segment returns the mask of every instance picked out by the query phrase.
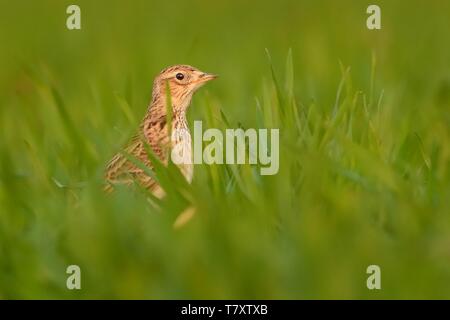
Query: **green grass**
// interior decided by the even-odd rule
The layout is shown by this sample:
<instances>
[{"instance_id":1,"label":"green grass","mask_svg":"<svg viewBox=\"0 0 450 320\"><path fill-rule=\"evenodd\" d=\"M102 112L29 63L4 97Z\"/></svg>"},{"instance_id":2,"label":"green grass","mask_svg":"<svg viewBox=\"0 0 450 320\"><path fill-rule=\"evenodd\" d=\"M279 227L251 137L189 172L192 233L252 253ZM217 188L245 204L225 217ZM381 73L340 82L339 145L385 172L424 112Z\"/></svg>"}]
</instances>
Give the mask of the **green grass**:
<instances>
[{"instance_id":1,"label":"green grass","mask_svg":"<svg viewBox=\"0 0 450 320\"><path fill-rule=\"evenodd\" d=\"M159 2L77 1L82 11L82 31L68 31L65 27L65 9L72 1L2 1L0 16L0 135L0 298L285 298L450 298L450 45L448 39L450 3L442 1L378 1L382 9L382 31L370 31L365 28L367 2L355 1L304 1L213 2L204 0ZM112 196L102 193L102 175L106 161L132 136L150 101L152 78L165 66L185 62L221 76L195 94L188 121L204 120L204 128L280 128L280 172L274 176L260 176L257 166L196 165L193 184L184 184L173 167L156 173L169 195L158 204L141 190L122 188ZM66 290L66 266L77 263L82 269L82 291ZM382 267L382 291L369 291L366 287L366 268L373 263ZM197 214L181 228L173 229L174 220L189 205L197 207Z\"/></svg>"}]
</instances>

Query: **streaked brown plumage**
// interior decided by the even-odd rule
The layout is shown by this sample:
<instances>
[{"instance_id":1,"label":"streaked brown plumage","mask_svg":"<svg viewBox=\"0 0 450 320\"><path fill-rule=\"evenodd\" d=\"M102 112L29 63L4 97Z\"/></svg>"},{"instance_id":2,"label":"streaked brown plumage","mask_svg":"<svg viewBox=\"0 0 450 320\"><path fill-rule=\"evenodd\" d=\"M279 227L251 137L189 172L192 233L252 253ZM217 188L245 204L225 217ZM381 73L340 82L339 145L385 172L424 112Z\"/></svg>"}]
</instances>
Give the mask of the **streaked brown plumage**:
<instances>
[{"instance_id":1,"label":"streaked brown plumage","mask_svg":"<svg viewBox=\"0 0 450 320\"><path fill-rule=\"evenodd\" d=\"M216 78L216 76L208 74L188 65L176 65L164 69L154 80L151 103L137 133L125 147L124 152L134 156L147 166L153 168L145 149L145 140L151 148L153 152L162 162L167 164L171 149L177 145L187 159L191 159L191 139L186 119L186 111L190 104L192 96L198 88L208 81ZM130 184L136 181L143 187L150 190L157 196L161 197L164 193L157 183L131 162L120 152L114 156L108 164L106 169L107 191L112 191L115 184ZM167 122L167 97L166 90L168 86L172 104L172 137L170 137ZM189 182L192 180L193 168L192 161L189 163L178 166ZM173 134L184 128L185 134L180 135Z\"/></svg>"}]
</instances>

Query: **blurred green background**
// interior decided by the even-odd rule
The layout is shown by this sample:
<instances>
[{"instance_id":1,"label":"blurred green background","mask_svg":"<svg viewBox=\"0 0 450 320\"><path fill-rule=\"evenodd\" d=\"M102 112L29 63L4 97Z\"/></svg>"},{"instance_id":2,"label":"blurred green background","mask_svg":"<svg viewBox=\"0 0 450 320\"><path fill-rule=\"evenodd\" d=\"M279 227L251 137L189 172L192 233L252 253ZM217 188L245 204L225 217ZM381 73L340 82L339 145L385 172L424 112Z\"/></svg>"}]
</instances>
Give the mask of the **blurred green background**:
<instances>
[{"instance_id":1,"label":"blurred green background","mask_svg":"<svg viewBox=\"0 0 450 320\"><path fill-rule=\"evenodd\" d=\"M182 1L12 1L0 0L0 299L37 298L149 298L258 298L289 299L450 298L450 1L375 1L382 9L382 30L372 32L366 28L366 7L374 1L210 1L204 0ZM197 92L188 115L189 121L204 120L204 127L233 127L280 128L280 172L274 176L258 176L258 167L196 165L193 185L168 184L169 195L157 207L150 204L146 193L130 188L106 196L102 191L104 165L134 133L149 103L153 78L166 65L189 64L221 76ZM82 291L66 289L66 266L73 264L81 266ZM73 3L80 5L82 29L70 31L66 29L66 7ZM366 289L366 267L372 264L381 266L382 290ZM172 224L188 205L198 209L193 218L176 230Z\"/></svg>"}]
</instances>

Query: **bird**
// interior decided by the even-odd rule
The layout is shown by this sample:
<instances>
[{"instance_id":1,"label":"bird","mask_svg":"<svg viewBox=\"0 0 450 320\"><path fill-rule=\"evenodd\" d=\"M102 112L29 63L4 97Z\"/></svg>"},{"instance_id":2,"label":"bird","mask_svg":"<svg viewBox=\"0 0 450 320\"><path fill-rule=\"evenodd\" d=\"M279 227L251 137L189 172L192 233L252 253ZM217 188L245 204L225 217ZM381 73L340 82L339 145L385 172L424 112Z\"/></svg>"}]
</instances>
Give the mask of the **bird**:
<instances>
[{"instance_id":1,"label":"bird","mask_svg":"<svg viewBox=\"0 0 450 320\"><path fill-rule=\"evenodd\" d=\"M165 192L158 183L141 168L135 165L124 153L132 156L150 169L154 169L146 150L149 146L152 152L163 164L167 165L172 150L177 149L177 155L182 157L183 161L177 165L186 180L190 183L193 177L192 148L190 133L186 117L186 113L191 103L192 98L195 92L206 83L217 78L217 75L207 73L189 65L173 65L162 70L154 79L152 91L152 97L146 113L140 124L138 131L130 140L122 151L115 154L107 164L105 175L106 184L104 188L106 192L112 192L118 184L132 185L135 181L143 188L148 190L158 198L163 198ZM168 106L171 102L171 117L168 116Z\"/></svg>"}]
</instances>

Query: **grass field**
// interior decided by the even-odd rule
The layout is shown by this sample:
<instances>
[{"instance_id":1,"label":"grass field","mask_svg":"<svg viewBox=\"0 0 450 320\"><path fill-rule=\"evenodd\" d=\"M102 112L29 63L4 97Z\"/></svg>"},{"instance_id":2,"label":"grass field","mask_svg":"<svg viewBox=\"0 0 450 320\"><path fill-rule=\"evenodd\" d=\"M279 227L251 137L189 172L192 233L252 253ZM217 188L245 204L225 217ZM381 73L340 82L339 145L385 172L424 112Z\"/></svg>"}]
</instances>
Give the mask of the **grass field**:
<instances>
[{"instance_id":1,"label":"grass field","mask_svg":"<svg viewBox=\"0 0 450 320\"><path fill-rule=\"evenodd\" d=\"M187 298L360 299L450 298L450 40L450 1L375 1L382 8L382 30L370 31L366 27L368 1L154 1L0 1L0 299L37 298ZM202 120L207 128L280 128L280 172L275 176L260 176L258 168L245 165L196 165L192 186L176 182L174 168L157 172L170 195L153 207L144 191L122 188L112 195L102 193L103 173L107 161L132 137L149 103L153 77L166 66L182 62L221 76L197 92L188 115L189 121ZM81 7L82 30L66 30L66 7L74 2ZM366 289L366 267L373 264L381 266L382 290ZM82 273L82 290L66 289L67 265L79 265ZM176 230L172 224L188 205L198 208L193 218Z\"/></svg>"}]
</instances>

